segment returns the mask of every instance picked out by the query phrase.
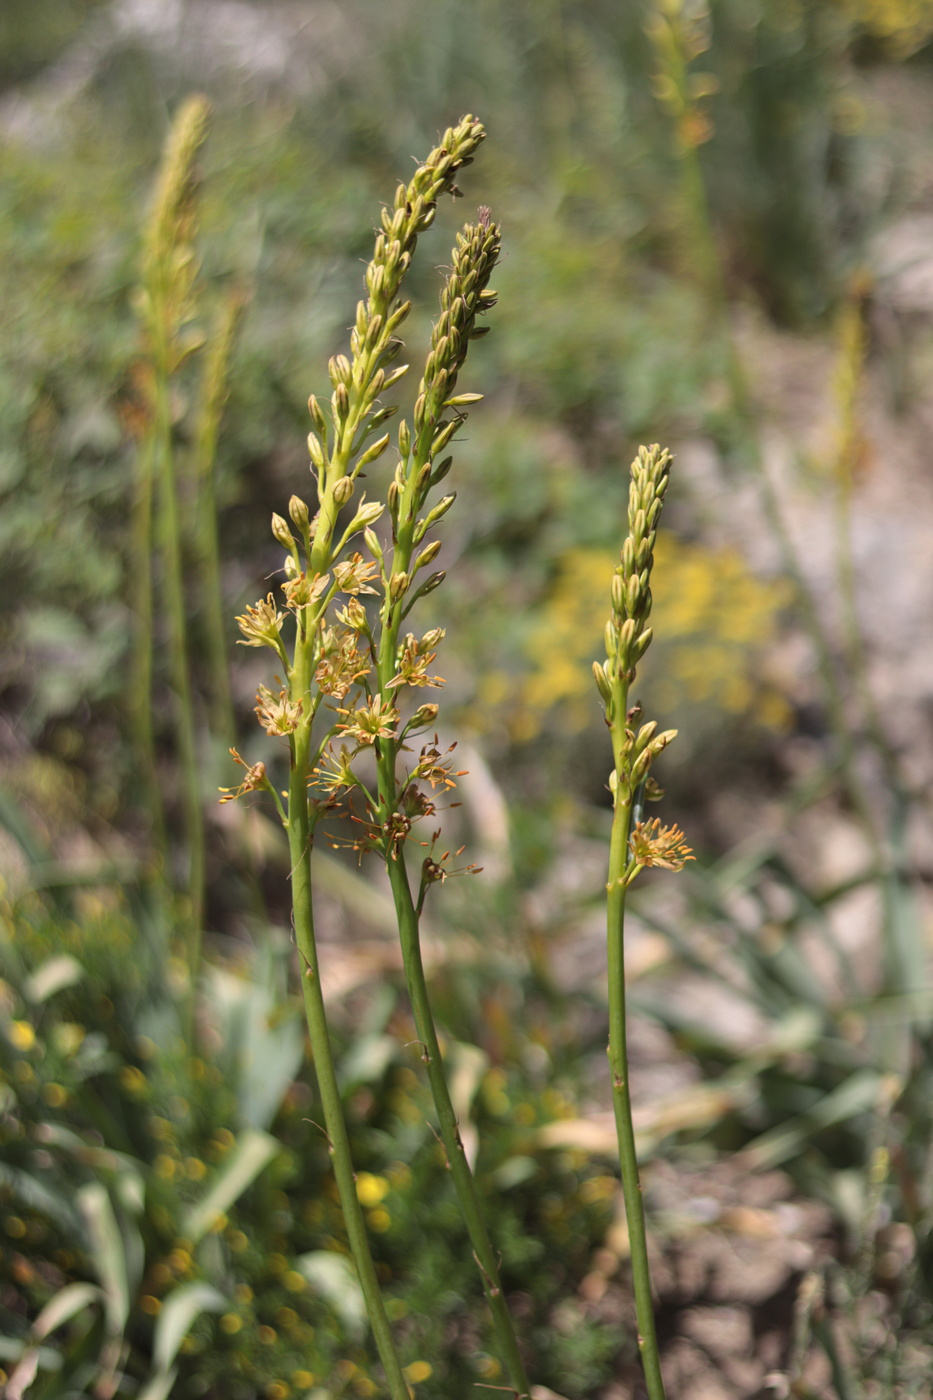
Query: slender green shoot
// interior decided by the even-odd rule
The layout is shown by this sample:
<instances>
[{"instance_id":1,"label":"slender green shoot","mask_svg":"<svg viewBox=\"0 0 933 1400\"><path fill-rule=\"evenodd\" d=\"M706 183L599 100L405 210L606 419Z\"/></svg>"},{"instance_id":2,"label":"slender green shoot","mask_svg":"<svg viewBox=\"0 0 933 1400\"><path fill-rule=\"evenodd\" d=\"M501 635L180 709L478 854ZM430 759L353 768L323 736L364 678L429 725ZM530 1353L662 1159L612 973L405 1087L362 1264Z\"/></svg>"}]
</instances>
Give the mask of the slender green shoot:
<instances>
[{"instance_id":1,"label":"slender green shoot","mask_svg":"<svg viewBox=\"0 0 933 1400\"><path fill-rule=\"evenodd\" d=\"M229 746L235 742L236 726L230 687L227 630L221 584L220 557L215 490L215 468L220 427L229 389L230 365L240 328L248 303L248 294L242 286L235 286L226 297L216 329L207 346L191 466L194 479L196 507L194 517L197 534L195 545L199 567L210 690L210 709L215 726Z\"/></svg>"},{"instance_id":2,"label":"slender green shoot","mask_svg":"<svg viewBox=\"0 0 933 1400\"><path fill-rule=\"evenodd\" d=\"M644 804L663 796L650 774L652 763L676 736L676 730L658 732L655 720L637 727L642 714L639 704L629 705L629 693L640 660L650 644L653 630L647 625L651 607L650 579L657 526L669 479L670 453L656 446L641 448L632 466L628 513L629 531L612 581L610 618L605 628L606 661L592 666L611 736L614 765L609 781L613 802L607 893L609 1020L609 1057L625 1206L630 1244L639 1347L650 1400L664 1400L650 1279L645 1218L633 1128L627 1047L624 930L626 891L642 870L653 865L678 871L691 856L680 829L644 819Z\"/></svg>"},{"instance_id":3,"label":"slender green shoot","mask_svg":"<svg viewBox=\"0 0 933 1400\"><path fill-rule=\"evenodd\" d=\"M184 826L188 855L184 925L187 932L187 956L192 998L200 961L204 874L204 822L201 802L193 693L188 661L184 574L176 460L173 436L172 383L188 356L200 347L202 340L190 330L197 265L192 244L196 204L196 159L207 133L209 105L204 97L194 95L182 106L168 135L153 208L145 239L142 282L137 303L145 338L151 418L150 443L152 480L157 496L156 528L175 707L176 740L183 787ZM139 669L142 676L152 677L151 660ZM139 645L152 647L151 626Z\"/></svg>"}]
</instances>

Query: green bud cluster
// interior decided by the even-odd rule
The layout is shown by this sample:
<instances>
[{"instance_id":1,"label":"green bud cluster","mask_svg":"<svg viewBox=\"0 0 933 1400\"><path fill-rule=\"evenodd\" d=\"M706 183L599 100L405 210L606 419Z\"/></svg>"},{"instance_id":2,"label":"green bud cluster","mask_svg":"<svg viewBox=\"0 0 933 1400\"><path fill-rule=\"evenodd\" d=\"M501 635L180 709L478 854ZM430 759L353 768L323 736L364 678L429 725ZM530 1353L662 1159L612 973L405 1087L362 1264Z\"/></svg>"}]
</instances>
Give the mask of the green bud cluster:
<instances>
[{"instance_id":1,"label":"green bud cluster","mask_svg":"<svg viewBox=\"0 0 933 1400\"><path fill-rule=\"evenodd\" d=\"M309 453L322 495L344 478L356 475L383 452L388 444L387 435L371 446L353 466L353 458L362 451L368 438L396 409L377 405L378 396L393 386L407 371L408 365L390 368L402 346L395 334L410 312L411 302L395 303L419 236L434 220L436 201L445 193L458 194L453 181L457 171L470 163L486 132L481 124L468 114L453 128L449 128L408 185L398 185L393 207L384 209L372 259L365 274L367 299L358 303L350 344L351 355L336 354L327 366L333 390L328 413L313 395L308 404L314 427L308 439Z\"/></svg>"},{"instance_id":2,"label":"green bud cluster","mask_svg":"<svg viewBox=\"0 0 933 1400\"><path fill-rule=\"evenodd\" d=\"M657 528L668 484L671 462L670 452L656 445L640 448L632 465L628 509L628 532L610 588L611 615L605 629L606 662L593 662L593 672L605 709L606 722L612 731L615 761L612 789L616 801L629 802L635 790L646 780L652 761L675 738L676 730L658 733L655 721L642 726L637 732L631 727L641 714L640 707L628 710L628 691L635 678L637 665L650 645L653 631L648 624L652 604L650 582Z\"/></svg>"}]
</instances>

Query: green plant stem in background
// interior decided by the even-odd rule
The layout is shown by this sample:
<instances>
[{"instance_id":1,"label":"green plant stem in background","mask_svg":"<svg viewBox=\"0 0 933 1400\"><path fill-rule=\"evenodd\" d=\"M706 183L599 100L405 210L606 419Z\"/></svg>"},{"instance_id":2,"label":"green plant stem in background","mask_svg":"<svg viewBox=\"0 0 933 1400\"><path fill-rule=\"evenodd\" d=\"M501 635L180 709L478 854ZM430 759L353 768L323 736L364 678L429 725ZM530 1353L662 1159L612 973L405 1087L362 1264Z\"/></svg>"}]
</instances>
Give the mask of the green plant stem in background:
<instances>
[{"instance_id":1,"label":"green plant stem in background","mask_svg":"<svg viewBox=\"0 0 933 1400\"><path fill-rule=\"evenodd\" d=\"M855 744L829 638L784 515L777 490L763 460L755 423L754 406L731 322L727 292L698 148L713 132L703 108L703 98L714 89L695 85L694 79L704 76L690 73L690 62L708 47L708 15L705 10L694 17L674 4L655 7L647 30L658 59L656 91L662 106L672 119L680 174L685 257L704 293L721 338L733 410L742 435L743 447L752 460L766 518L779 547L784 571L792 581L803 620L815 652L846 791L876 855L882 853L877 816L858 768Z\"/></svg>"},{"instance_id":2,"label":"green plant stem in background","mask_svg":"<svg viewBox=\"0 0 933 1400\"><path fill-rule=\"evenodd\" d=\"M181 107L169 134L145 244L139 307L146 336L151 422L152 476L158 499L158 540L167 626L177 742L183 792L184 826L187 849L186 904L184 915L189 982L189 1028L193 1026L193 1002L200 963L204 888L204 818L202 809L193 694L188 658L183 553L172 420L171 393L173 380L184 361L201 342L184 331L193 313L193 290L198 267L191 244L197 183L195 161L206 136L210 108L205 98L194 95Z\"/></svg>"},{"instance_id":3,"label":"green plant stem in background","mask_svg":"<svg viewBox=\"0 0 933 1400\"><path fill-rule=\"evenodd\" d=\"M230 366L239 330L248 302L247 293L236 286L226 297L219 323L207 349L200 409L192 460L196 505L195 516L196 544L202 582L201 591L210 680L211 710L214 722L228 747L236 741L236 726L230 687L226 618L222 593L215 485L215 470L219 432L224 406L228 395Z\"/></svg>"},{"instance_id":4,"label":"green plant stem in background","mask_svg":"<svg viewBox=\"0 0 933 1400\"><path fill-rule=\"evenodd\" d=\"M163 805L158 783L152 705L153 663L153 485L153 446L151 430L147 430L139 443L132 537L132 585L134 624L130 709L137 759L141 772L145 809L149 815L158 868L154 884L161 892L164 888L166 845Z\"/></svg>"}]
</instances>

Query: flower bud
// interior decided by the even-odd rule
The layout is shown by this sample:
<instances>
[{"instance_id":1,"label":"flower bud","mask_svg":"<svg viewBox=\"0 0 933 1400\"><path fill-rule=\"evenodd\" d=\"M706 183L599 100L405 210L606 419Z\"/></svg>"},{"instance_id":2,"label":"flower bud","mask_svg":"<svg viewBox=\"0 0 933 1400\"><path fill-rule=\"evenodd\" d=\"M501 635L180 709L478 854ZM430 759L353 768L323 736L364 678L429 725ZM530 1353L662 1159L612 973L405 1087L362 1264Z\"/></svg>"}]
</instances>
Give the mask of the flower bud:
<instances>
[{"instance_id":1,"label":"flower bud","mask_svg":"<svg viewBox=\"0 0 933 1400\"><path fill-rule=\"evenodd\" d=\"M319 472L324 470L326 458L322 443L316 434L313 431L308 434L307 443L310 456L314 466Z\"/></svg>"},{"instance_id":2,"label":"flower bud","mask_svg":"<svg viewBox=\"0 0 933 1400\"><path fill-rule=\"evenodd\" d=\"M291 520L297 527L303 531L307 530L310 518L309 507L301 498L294 494L290 498L288 508Z\"/></svg>"},{"instance_id":3,"label":"flower bud","mask_svg":"<svg viewBox=\"0 0 933 1400\"><path fill-rule=\"evenodd\" d=\"M292 552L296 547L296 542L286 522L280 515L273 513L271 524L272 533L275 539L288 550Z\"/></svg>"},{"instance_id":4,"label":"flower bud","mask_svg":"<svg viewBox=\"0 0 933 1400\"><path fill-rule=\"evenodd\" d=\"M397 601L407 591L410 582L409 575L403 571L392 575L389 585L389 595L392 601Z\"/></svg>"},{"instance_id":5,"label":"flower bud","mask_svg":"<svg viewBox=\"0 0 933 1400\"><path fill-rule=\"evenodd\" d=\"M433 455L437 455L445 448L460 425L460 420L453 420L439 425L433 437L431 450Z\"/></svg>"},{"instance_id":6,"label":"flower bud","mask_svg":"<svg viewBox=\"0 0 933 1400\"><path fill-rule=\"evenodd\" d=\"M443 628L437 627L431 629L424 634L421 643L422 649L431 649L437 646L441 640L445 637L447 631Z\"/></svg>"},{"instance_id":7,"label":"flower bud","mask_svg":"<svg viewBox=\"0 0 933 1400\"><path fill-rule=\"evenodd\" d=\"M413 568L413 573L428 565L436 558L442 546L441 540L434 540L427 546L416 559Z\"/></svg>"},{"instance_id":8,"label":"flower bud","mask_svg":"<svg viewBox=\"0 0 933 1400\"><path fill-rule=\"evenodd\" d=\"M406 458L410 455L411 445L411 436L407 421L403 419L399 422L398 429L398 447L402 458Z\"/></svg>"},{"instance_id":9,"label":"flower bud","mask_svg":"<svg viewBox=\"0 0 933 1400\"><path fill-rule=\"evenodd\" d=\"M385 508L383 503L378 501L368 502L363 501L360 505L356 515L351 523L350 530L354 531L368 527L381 517Z\"/></svg>"},{"instance_id":10,"label":"flower bud","mask_svg":"<svg viewBox=\"0 0 933 1400\"><path fill-rule=\"evenodd\" d=\"M471 405L481 401L486 396L478 393L462 393L452 397L445 401L444 407L463 407Z\"/></svg>"},{"instance_id":11,"label":"flower bud","mask_svg":"<svg viewBox=\"0 0 933 1400\"><path fill-rule=\"evenodd\" d=\"M349 476L345 476L337 481L333 489L333 494L334 500L338 506L342 506L350 500L354 493L355 488L353 479Z\"/></svg>"},{"instance_id":12,"label":"flower bud","mask_svg":"<svg viewBox=\"0 0 933 1400\"><path fill-rule=\"evenodd\" d=\"M371 554L382 564L384 557L382 547L377 535L371 528L366 528L363 533L365 542Z\"/></svg>"},{"instance_id":13,"label":"flower bud","mask_svg":"<svg viewBox=\"0 0 933 1400\"><path fill-rule=\"evenodd\" d=\"M600 695L607 706L611 704L612 696L611 686L604 667L598 662L594 661L592 667L593 675L597 685Z\"/></svg>"},{"instance_id":14,"label":"flower bud","mask_svg":"<svg viewBox=\"0 0 933 1400\"><path fill-rule=\"evenodd\" d=\"M385 450L389 443L391 437L387 433L370 446L358 461L356 470L359 471L379 458Z\"/></svg>"},{"instance_id":15,"label":"flower bud","mask_svg":"<svg viewBox=\"0 0 933 1400\"><path fill-rule=\"evenodd\" d=\"M418 708L412 716L408 728L420 728L433 725L436 721L439 711L438 705L433 703L426 703Z\"/></svg>"},{"instance_id":16,"label":"flower bud","mask_svg":"<svg viewBox=\"0 0 933 1400\"><path fill-rule=\"evenodd\" d=\"M332 396L332 404L336 420L340 422L346 421L349 415L350 407L349 397L346 385L341 381L336 387Z\"/></svg>"}]
</instances>

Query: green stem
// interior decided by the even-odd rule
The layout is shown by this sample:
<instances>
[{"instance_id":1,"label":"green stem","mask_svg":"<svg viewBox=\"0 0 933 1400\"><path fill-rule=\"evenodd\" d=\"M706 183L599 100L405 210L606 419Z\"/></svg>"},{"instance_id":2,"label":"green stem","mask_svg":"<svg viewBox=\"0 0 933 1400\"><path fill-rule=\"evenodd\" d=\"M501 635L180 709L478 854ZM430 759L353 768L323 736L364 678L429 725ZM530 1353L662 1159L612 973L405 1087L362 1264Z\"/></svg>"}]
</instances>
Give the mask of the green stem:
<instances>
[{"instance_id":1,"label":"green stem","mask_svg":"<svg viewBox=\"0 0 933 1400\"><path fill-rule=\"evenodd\" d=\"M409 1400L409 1390L398 1358L368 1242L362 1209L356 1192L355 1177L327 1024L313 924L310 859L312 840L307 801L307 745L311 739L309 729L296 741L291 770L288 829L291 864L292 899L295 935L302 964L302 990L316 1076L318 1082L329 1145L348 1241L392 1400Z\"/></svg>"},{"instance_id":2,"label":"green stem","mask_svg":"<svg viewBox=\"0 0 933 1400\"><path fill-rule=\"evenodd\" d=\"M160 527L165 592L168 609L171 676L176 702L176 727L184 796L185 830L189 852L187 891L189 906L185 923L187 927L187 953L191 1008L188 1020L192 1022L195 986L200 966L203 913L204 861L204 832L192 691L187 656L187 628L184 597L183 570L175 463L171 437L171 422L168 395L167 357L163 346L157 346L154 368L155 388L155 439L160 487Z\"/></svg>"},{"instance_id":3,"label":"green stem","mask_svg":"<svg viewBox=\"0 0 933 1400\"><path fill-rule=\"evenodd\" d=\"M394 857L386 862L395 905L407 985L430 1088L435 1106L447 1160L484 1288L496 1335L516 1397L529 1397L530 1389L510 1314L502 1289L496 1256L486 1226L474 1177L467 1160L456 1114L451 1100L426 983L421 950L418 915L413 901L404 858L404 849L400 846Z\"/></svg>"},{"instance_id":4,"label":"green stem","mask_svg":"<svg viewBox=\"0 0 933 1400\"><path fill-rule=\"evenodd\" d=\"M159 883L164 876L165 854L165 832L163 808L157 780L152 702L153 656L153 590L152 583L153 549L152 513L153 497L153 443L151 431L147 433L139 448L137 492L134 510L132 563L135 627L132 686L130 706L146 809L150 815L155 848L158 854Z\"/></svg>"},{"instance_id":5,"label":"green stem","mask_svg":"<svg viewBox=\"0 0 933 1400\"><path fill-rule=\"evenodd\" d=\"M212 712L225 742L231 747L237 737L230 685L226 621L221 585L220 556L215 488L215 471L220 425L228 390L229 368L238 327L246 305L244 293L238 289L228 300L221 322L217 328L205 371L202 407L194 453L194 474L198 508L196 525L202 577L207 657L213 697Z\"/></svg>"},{"instance_id":6,"label":"green stem","mask_svg":"<svg viewBox=\"0 0 933 1400\"><path fill-rule=\"evenodd\" d=\"M620 798L616 801L611 835L607 911L609 1018L609 1060L612 1077L613 1104L617 1130L623 1191L630 1246L639 1350L644 1370L649 1400L666 1400L661 1372L648 1259L645 1214L638 1166L630 1095L626 1027L626 990L624 964L624 922L628 844L631 809L629 803Z\"/></svg>"}]
</instances>

